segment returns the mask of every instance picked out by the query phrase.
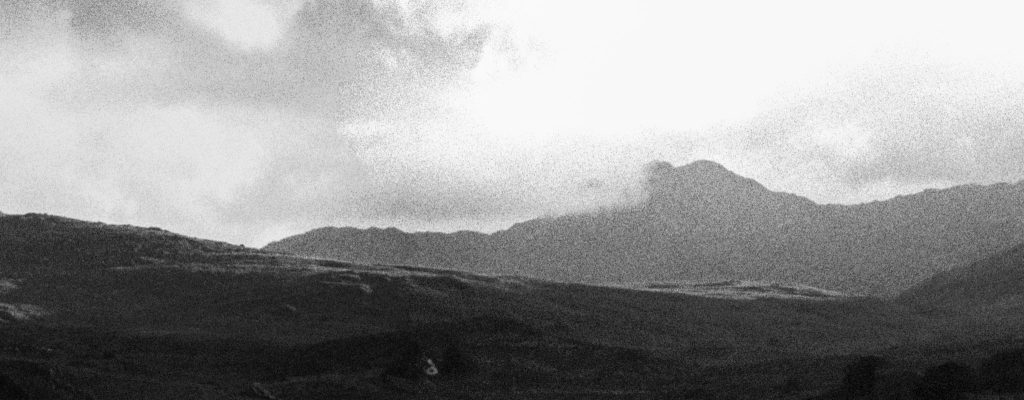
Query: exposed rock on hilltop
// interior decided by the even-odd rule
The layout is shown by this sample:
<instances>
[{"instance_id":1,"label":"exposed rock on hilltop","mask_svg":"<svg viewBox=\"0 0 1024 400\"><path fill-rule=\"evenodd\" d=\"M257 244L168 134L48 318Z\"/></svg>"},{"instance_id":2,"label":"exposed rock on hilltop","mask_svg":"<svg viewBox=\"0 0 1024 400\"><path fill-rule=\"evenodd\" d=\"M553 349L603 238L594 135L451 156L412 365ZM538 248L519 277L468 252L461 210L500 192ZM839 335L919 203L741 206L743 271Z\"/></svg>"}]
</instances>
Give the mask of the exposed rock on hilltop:
<instances>
[{"instance_id":1,"label":"exposed rock on hilltop","mask_svg":"<svg viewBox=\"0 0 1024 400\"><path fill-rule=\"evenodd\" d=\"M752 179L742 177L712 161L699 161L676 168L662 161L648 165L647 199L635 207L529 220L493 234L465 233L408 233L392 230L364 230L349 228L323 228L272 243L265 249L365 263L395 263L521 275L575 282L624 283L642 281L690 280L747 280L789 282L859 294L892 296L940 271L948 270L1024 241L1024 184L971 185L924 192L860 205L821 205L796 195L772 191Z\"/></svg>"}]
</instances>

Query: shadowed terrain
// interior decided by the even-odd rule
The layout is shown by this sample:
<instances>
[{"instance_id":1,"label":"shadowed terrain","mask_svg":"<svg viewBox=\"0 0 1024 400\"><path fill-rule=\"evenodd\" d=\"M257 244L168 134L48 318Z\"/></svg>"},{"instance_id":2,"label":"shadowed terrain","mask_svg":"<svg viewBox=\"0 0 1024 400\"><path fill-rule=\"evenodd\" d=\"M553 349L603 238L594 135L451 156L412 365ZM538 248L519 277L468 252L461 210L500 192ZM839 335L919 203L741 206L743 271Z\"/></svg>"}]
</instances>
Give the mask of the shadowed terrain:
<instances>
[{"instance_id":1,"label":"shadowed terrain","mask_svg":"<svg viewBox=\"0 0 1024 400\"><path fill-rule=\"evenodd\" d=\"M988 335L1014 335L1024 337L1017 329L1024 321L1024 244L1022 244L953 270L941 273L915 286L901 295L898 302L916 309L921 313L959 321L961 330L978 334L983 332Z\"/></svg>"},{"instance_id":2,"label":"shadowed terrain","mask_svg":"<svg viewBox=\"0 0 1024 400\"><path fill-rule=\"evenodd\" d=\"M695 287L763 292L802 293L807 297L707 296L678 291L681 285L638 288L597 286L415 267L357 264L273 253L182 236L152 228L107 225L44 215L0 216L0 392L11 398L119 399L242 398L313 399L340 398L766 398L803 398L830 391L842 380L843 366L858 354L884 354L906 363L958 355L976 358L1016 343L1011 335L969 336L947 328L947 316L917 312L912 304L849 296L819 296L823 292L776 285L764 287L745 283L700 284Z\"/></svg>"}]
</instances>

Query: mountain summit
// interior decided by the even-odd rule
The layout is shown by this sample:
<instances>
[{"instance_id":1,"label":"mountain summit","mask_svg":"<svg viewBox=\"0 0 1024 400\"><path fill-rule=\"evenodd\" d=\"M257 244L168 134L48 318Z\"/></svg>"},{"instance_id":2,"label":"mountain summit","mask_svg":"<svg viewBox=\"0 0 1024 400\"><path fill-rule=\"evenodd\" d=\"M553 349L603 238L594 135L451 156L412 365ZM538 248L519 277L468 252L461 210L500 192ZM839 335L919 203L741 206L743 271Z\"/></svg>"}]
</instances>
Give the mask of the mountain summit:
<instances>
[{"instance_id":1,"label":"mountain summit","mask_svg":"<svg viewBox=\"0 0 1024 400\"><path fill-rule=\"evenodd\" d=\"M772 191L755 180L741 176L712 161L701 160L677 167L661 161L648 164L646 187L648 194L646 206L658 213L699 213L716 221L727 219L744 218L749 221L769 219L780 213L796 212L801 208L813 207L814 203L810 200L796 195Z\"/></svg>"},{"instance_id":2,"label":"mountain summit","mask_svg":"<svg viewBox=\"0 0 1024 400\"><path fill-rule=\"evenodd\" d=\"M492 234L466 233L454 234L393 232L386 246L376 242L379 231L331 228L320 229L269 244L267 250L336 258L355 262L411 264L491 273L514 274L573 282L604 283L739 280L795 283L856 294L892 296L940 271L952 269L1024 241L1024 184L972 185L936 190L859 205L820 205L798 195L772 191L752 179L735 174L716 162L702 160L677 167L665 162L649 163L645 183L648 198L636 207L617 210L605 210L529 220Z\"/></svg>"},{"instance_id":3,"label":"mountain summit","mask_svg":"<svg viewBox=\"0 0 1024 400\"><path fill-rule=\"evenodd\" d=\"M760 191L769 192L766 188L755 181L736 174L717 163L705 160L701 160L679 167L673 167L670 163L661 161L650 163L646 169L647 180L646 184L649 191L656 197L662 195L673 197L682 195L689 196L712 196L724 194L732 194L736 191Z\"/></svg>"},{"instance_id":4,"label":"mountain summit","mask_svg":"<svg viewBox=\"0 0 1024 400\"><path fill-rule=\"evenodd\" d=\"M686 181L719 182L748 180L747 179L729 170L722 165L716 162L708 160L698 160L688 164L676 167L670 163L665 161L656 161L649 163L645 169L650 181L655 182Z\"/></svg>"}]
</instances>

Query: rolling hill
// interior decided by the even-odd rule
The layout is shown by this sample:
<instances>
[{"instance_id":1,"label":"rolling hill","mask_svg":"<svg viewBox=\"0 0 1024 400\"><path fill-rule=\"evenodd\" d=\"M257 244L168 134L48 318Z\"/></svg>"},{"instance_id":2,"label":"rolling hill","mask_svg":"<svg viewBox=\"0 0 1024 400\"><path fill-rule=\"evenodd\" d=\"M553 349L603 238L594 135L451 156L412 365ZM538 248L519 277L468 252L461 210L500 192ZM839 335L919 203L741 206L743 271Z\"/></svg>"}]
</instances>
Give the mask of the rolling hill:
<instances>
[{"instance_id":1,"label":"rolling hill","mask_svg":"<svg viewBox=\"0 0 1024 400\"><path fill-rule=\"evenodd\" d=\"M566 282L634 284L638 282L751 280L808 285L858 295L893 296L936 273L960 266L1024 241L1024 184L969 185L923 192L859 205L821 205L796 195L772 191L753 180L735 174L715 162L699 161L678 167L662 162L650 164L646 183L647 199L635 206L530 220L491 234L468 232L447 233L408 233L395 229L321 228L274 242L263 248L268 251L347 260L359 263L417 265L483 273L512 274Z\"/></svg>"},{"instance_id":2,"label":"rolling hill","mask_svg":"<svg viewBox=\"0 0 1024 400\"><path fill-rule=\"evenodd\" d=\"M196 261L220 255L249 253L254 254L256 250L220 242L192 238L176 234L154 227L146 228L124 225L111 225L42 214L8 215L0 214L0 243L4 246L0 254L0 265L19 266L77 268L93 268L114 265L126 265L158 261Z\"/></svg>"},{"instance_id":3,"label":"rolling hill","mask_svg":"<svg viewBox=\"0 0 1024 400\"><path fill-rule=\"evenodd\" d=\"M912 346L935 337L927 329L929 322L908 313L904 307L869 298L726 298L673 291L571 284L502 275L486 275L408 266L365 265L279 254L178 235L158 229L108 225L40 214L0 216L0 389L0 393L17 393L26 398L247 398L269 394L276 398L571 398L674 397L755 398L799 373L809 390L832 384L849 354ZM387 374L410 348L436 355L438 361L461 357L466 374L431 380L426 386Z\"/></svg>"},{"instance_id":4,"label":"rolling hill","mask_svg":"<svg viewBox=\"0 0 1024 400\"><path fill-rule=\"evenodd\" d=\"M810 309L829 316L817 330L822 338L821 349L836 347L832 339L850 334L842 320L859 321L862 314L875 318L888 312L899 316L898 310L883 311L876 300L840 297L828 302L786 301L782 300L740 301L657 290L571 284L500 275L483 275L427 268L382 265L372 266L271 253L212 241L191 238L156 229L108 225L51 216L34 214L0 217L1 302L36 306L43 320L74 326L103 326L134 333L197 333L214 336L243 336L256 340L279 340L302 343L355 334L381 332L418 324L486 317L503 318L558 330L569 337L612 345L675 350L688 349L705 336L713 348L722 338L758 346ZM791 349L803 351L816 347L806 342ZM723 330L742 332L741 338Z\"/></svg>"},{"instance_id":5,"label":"rolling hill","mask_svg":"<svg viewBox=\"0 0 1024 400\"><path fill-rule=\"evenodd\" d=\"M943 272L913 287L899 296L899 302L916 310L923 315L930 315L950 321L951 327L965 333L983 336L1010 336L1021 337L1021 325L1024 321L1024 245L1020 245L949 271Z\"/></svg>"},{"instance_id":6,"label":"rolling hill","mask_svg":"<svg viewBox=\"0 0 1024 400\"><path fill-rule=\"evenodd\" d=\"M1015 303L1024 305L1024 245L1019 245L953 270L943 272L913 287L901 295L901 300L928 304L934 308L949 304L993 305L999 303Z\"/></svg>"}]
</instances>

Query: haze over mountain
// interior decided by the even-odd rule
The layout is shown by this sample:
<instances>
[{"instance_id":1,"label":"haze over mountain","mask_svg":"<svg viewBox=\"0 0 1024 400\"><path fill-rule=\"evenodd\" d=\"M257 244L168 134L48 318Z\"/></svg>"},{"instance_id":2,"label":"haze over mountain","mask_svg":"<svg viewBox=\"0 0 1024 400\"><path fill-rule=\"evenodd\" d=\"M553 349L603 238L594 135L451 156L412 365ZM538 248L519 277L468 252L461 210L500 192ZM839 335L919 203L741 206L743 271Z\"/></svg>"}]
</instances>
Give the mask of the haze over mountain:
<instances>
[{"instance_id":1,"label":"haze over mountain","mask_svg":"<svg viewBox=\"0 0 1024 400\"><path fill-rule=\"evenodd\" d=\"M603 209L570 215L533 219L492 234L473 233L408 233L393 229L321 228L267 245L266 250L340 259L354 262L417 265L490 273L515 274L573 282L616 283L644 281L745 279L805 284L855 294L892 296L938 272L958 267L1024 241L1024 184L965 185L857 205L822 205L796 195L772 191L755 181L735 174L717 163L701 161L678 167L660 161L649 165L646 183L647 198L639 205L618 209Z\"/></svg>"}]
</instances>

